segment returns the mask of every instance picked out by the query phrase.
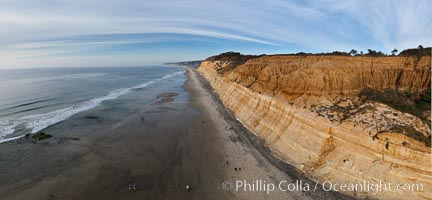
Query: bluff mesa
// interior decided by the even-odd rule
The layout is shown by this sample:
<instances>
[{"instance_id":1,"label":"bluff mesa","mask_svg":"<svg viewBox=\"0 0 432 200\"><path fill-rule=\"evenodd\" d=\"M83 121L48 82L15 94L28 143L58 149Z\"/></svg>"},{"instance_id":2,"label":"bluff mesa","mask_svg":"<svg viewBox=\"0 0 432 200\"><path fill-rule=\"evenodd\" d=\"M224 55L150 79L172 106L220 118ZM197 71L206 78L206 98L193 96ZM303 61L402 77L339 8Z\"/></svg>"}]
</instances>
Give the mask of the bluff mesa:
<instances>
[{"instance_id":1,"label":"bluff mesa","mask_svg":"<svg viewBox=\"0 0 432 200\"><path fill-rule=\"evenodd\" d=\"M388 89L416 94L430 90L430 56L392 56L378 57L366 56L294 55L277 55L275 56L251 56L243 60L224 59L213 57L203 62L198 70L211 84L227 108L231 109L239 120L249 129L265 140L278 156L316 180L327 180L343 182L352 182L358 180L373 181L379 179L406 182L420 181L427 188L431 189L430 148L426 142L430 139L430 118L426 120L395 109L383 103L361 98L360 94L366 87L381 92ZM386 194L382 197L423 199L430 194L415 192L404 194ZM366 192L352 195L369 196Z\"/></svg>"}]
</instances>

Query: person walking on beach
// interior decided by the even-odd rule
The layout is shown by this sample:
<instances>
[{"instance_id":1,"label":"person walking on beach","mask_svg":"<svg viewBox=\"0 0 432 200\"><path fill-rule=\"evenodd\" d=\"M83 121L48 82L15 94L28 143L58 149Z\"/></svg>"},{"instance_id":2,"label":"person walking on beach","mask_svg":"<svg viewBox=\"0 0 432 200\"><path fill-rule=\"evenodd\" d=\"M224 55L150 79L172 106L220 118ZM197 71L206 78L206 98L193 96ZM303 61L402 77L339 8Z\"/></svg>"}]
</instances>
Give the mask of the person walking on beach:
<instances>
[{"instance_id":1,"label":"person walking on beach","mask_svg":"<svg viewBox=\"0 0 432 200\"><path fill-rule=\"evenodd\" d=\"M129 184L128 190L130 191L134 191L135 193L136 189L136 185L134 184Z\"/></svg>"}]
</instances>

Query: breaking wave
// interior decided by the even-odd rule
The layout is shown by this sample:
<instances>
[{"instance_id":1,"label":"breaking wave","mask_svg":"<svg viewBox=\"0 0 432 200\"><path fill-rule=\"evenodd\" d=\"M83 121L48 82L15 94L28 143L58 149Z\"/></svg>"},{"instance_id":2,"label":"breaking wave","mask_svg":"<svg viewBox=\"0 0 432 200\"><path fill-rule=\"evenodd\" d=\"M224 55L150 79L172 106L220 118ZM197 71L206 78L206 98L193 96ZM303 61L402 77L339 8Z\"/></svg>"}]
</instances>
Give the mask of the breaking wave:
<instances>
[{"instance_id":1,"label":"breaking wave","mask_svg":"<svg viewBox=\"0 0 432 200\"><path fill-rule=\"evenodd\" d=\"M43 129L60 122L65 120L73 115L96 107L105 101L115 99L120 96L124 95L134 90L144 88L159 81L170 78L180 75L184 73L184 71L179 71L150 81L133 87L127 88L123 88L112 91L108 94L104 96L99 97L88 100L78 105L61 109L46 113L26 116L15 119L0 121L0 143L1 143L17 139L25 135L11 137L7 137L15 132L16 128L24 126L27 131L28 129L30 133L35 133Z\"/></svg>"}]
</instances>

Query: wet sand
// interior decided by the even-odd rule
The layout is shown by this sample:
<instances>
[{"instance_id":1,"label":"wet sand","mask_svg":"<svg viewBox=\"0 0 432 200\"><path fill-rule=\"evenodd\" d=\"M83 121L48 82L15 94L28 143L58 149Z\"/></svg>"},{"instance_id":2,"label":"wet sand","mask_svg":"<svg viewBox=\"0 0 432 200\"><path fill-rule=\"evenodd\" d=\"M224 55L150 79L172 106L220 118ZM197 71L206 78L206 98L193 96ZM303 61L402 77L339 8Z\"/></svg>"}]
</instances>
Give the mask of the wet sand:
<instances>
[{"instance_id":1,"label":"wet sand","mask_svg":"<svg viewBox=\"0 0 432 200\"><path fill-rule=\"evenodd\" d=\"M355 199L339 193L323 191L318 184L315 191L283 191L276 189L268 194L262 190L253 192L240 190L235 192L235 181L240 180L245 180L249 183L260 180L275 184L276 188L281 181L287 181L287 183L300 183L315 186L316 184L291 166L283 162L274 156L271 150L266 146L264 142L243 126L235 117L232 112L225 108L220 100L207 81L193 68L186 68L188 71L188 78L193 84L192 89L188 90L195 96L200 98L193 98L193 103L202 110L203 113L210 118L217 131L217 136L221 141L219 148L222 153L229 164L224 166L224 180L230 182L232 186L230 190L224 192L229 194L230 199L330 199Z\"/></svg>"},{"instance_id":2,"label":"wet sand","mask_svg":"<svg viewBox=\"0 0 432 200\"><path fill-rule=\"evenodd\" d=\"M268 195L264 192L237 192L232 190L224 191L221 184L229 180L233 185L236 180L263 180L276 183L282 180L293 182L297 180L313 183L291 167L275 158L263 143L238 123L230 112L224 108L207 83L192 69L187 68L187 79L183 87L185 91L177 91L178 95L168 95L169 100L164 101L154 98L141 107L132 106L120 108L122 104L81 113L44 131L48 133L56 132L53 138L34 144L24 141L0 144L0 199L218 199L347 199L348 197L320 190L313 192L284 192L276 190ZM140 98L123 99L125 105L145 103ZM133 192L128 190L128 184L136 184L137 190ZM173 92L168 88L159 94ZM110 119L114 114L117 119Z\"/></svg>"}]
</instances>

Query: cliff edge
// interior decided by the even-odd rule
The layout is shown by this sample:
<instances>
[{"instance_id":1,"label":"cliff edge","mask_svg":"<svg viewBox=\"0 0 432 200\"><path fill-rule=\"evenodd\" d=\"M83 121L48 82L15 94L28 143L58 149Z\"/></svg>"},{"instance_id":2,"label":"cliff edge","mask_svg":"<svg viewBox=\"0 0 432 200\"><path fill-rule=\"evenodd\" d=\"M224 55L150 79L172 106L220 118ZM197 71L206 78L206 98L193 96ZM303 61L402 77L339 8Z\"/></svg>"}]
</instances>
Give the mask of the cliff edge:
<instances>
[{"instance_id":1,"label":"cliff edge","mask_svg":"<svg viewBox=\"0 0 432 200\"><path fill-rule=\"evenodd\" d=\"M242 124L265 141L278 157L294 166L315 180L349 184L362 183L366 181L370 183L389 182L396 184L421 184L423 191L381 191L376 194L371 191L352 191L344 192L355 196L382 199L432 199L432 180L430 135L430 106L431 56L389 56L377 57L361 56L285 55L283 56L252 56L237 58L212 57L201 63L198 70L210 83L226 107L231 110Z\"/></svg>"}]
</instances>

